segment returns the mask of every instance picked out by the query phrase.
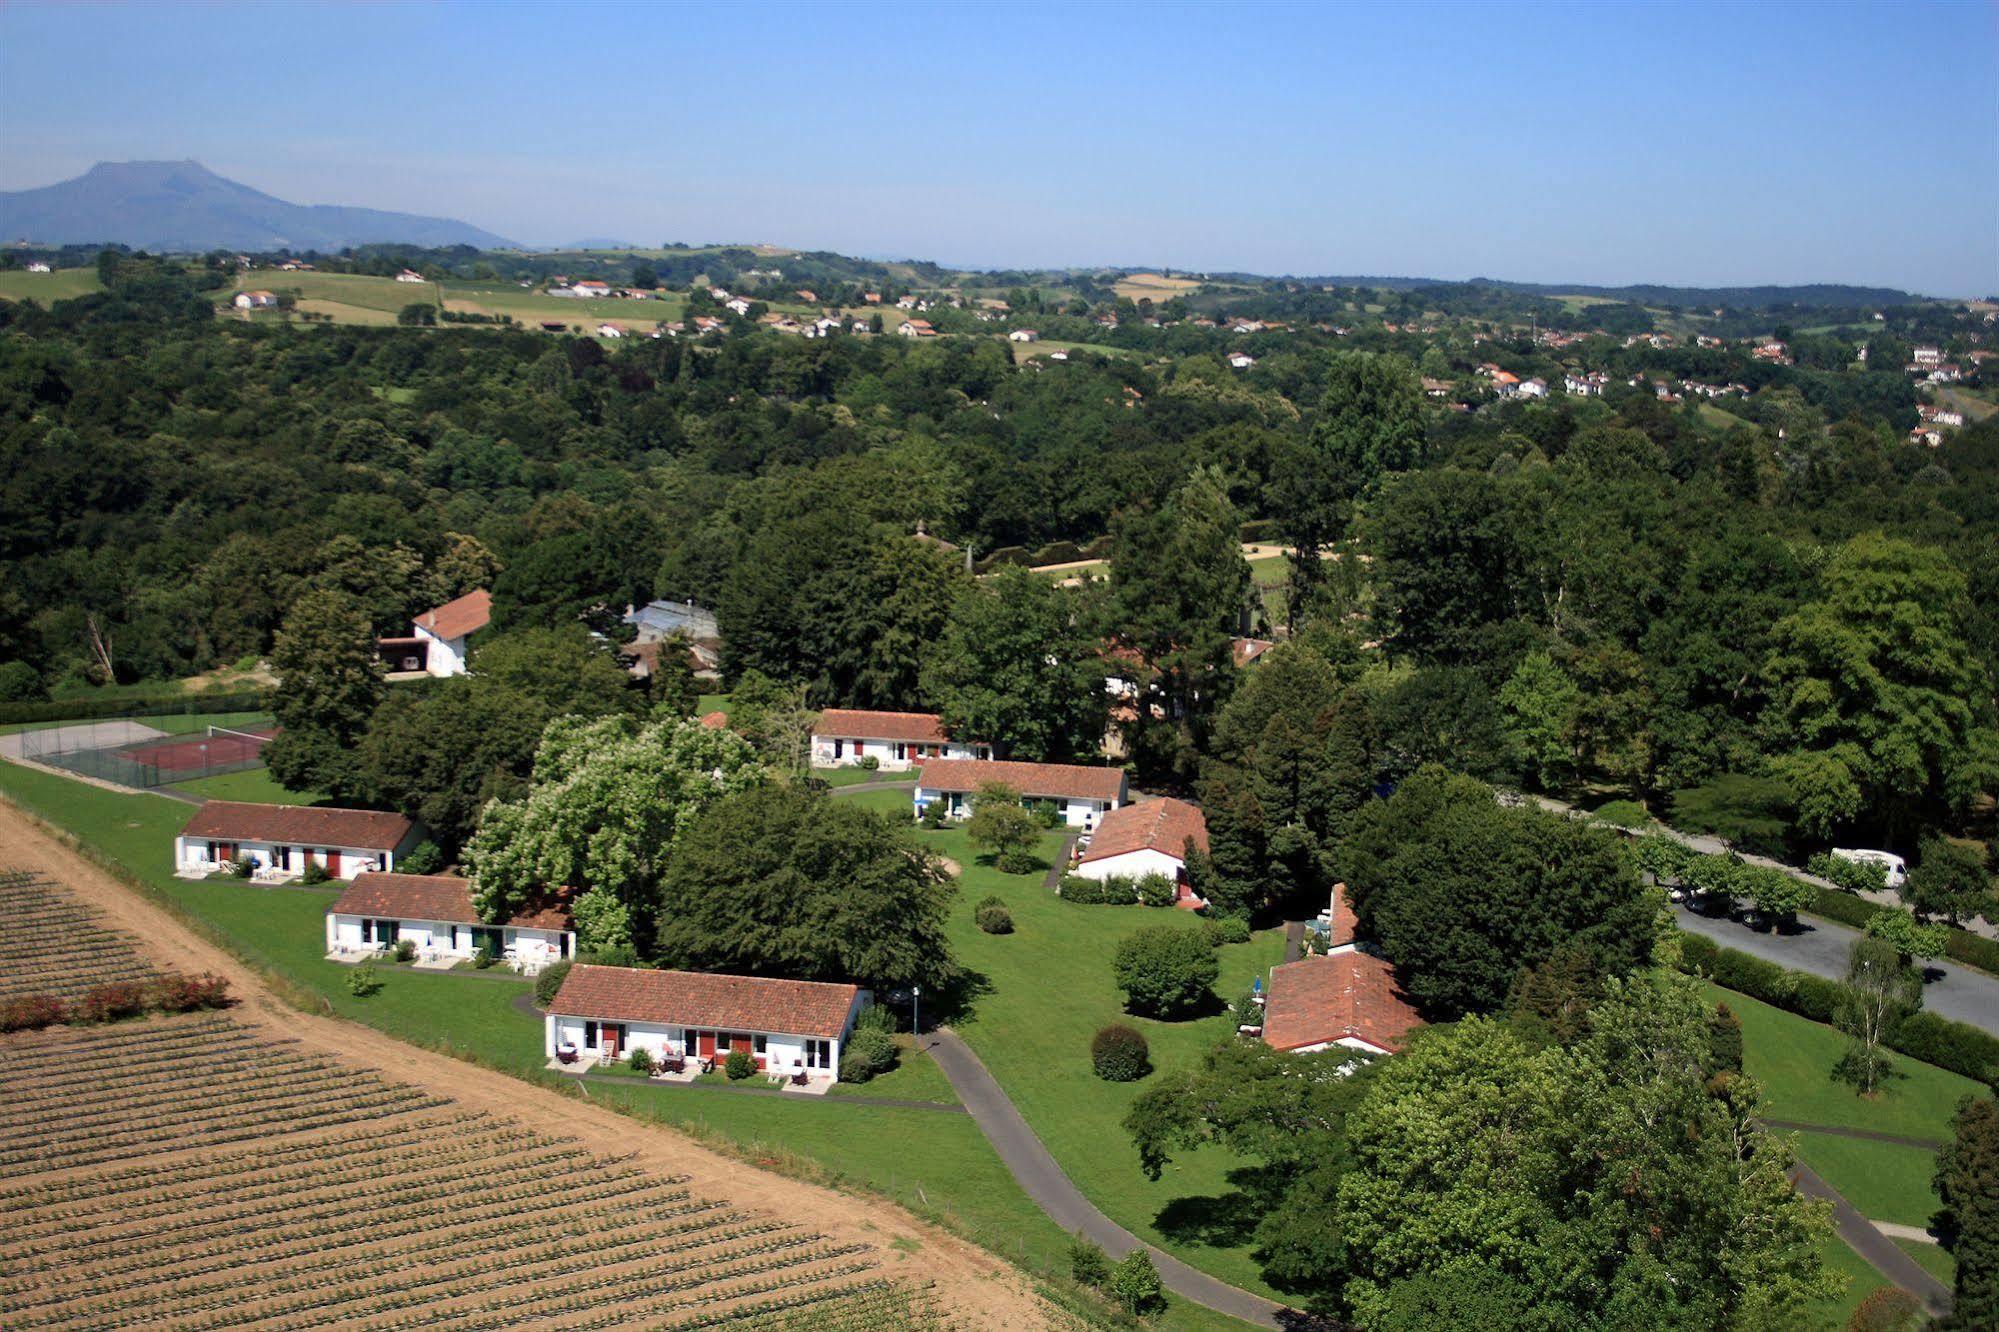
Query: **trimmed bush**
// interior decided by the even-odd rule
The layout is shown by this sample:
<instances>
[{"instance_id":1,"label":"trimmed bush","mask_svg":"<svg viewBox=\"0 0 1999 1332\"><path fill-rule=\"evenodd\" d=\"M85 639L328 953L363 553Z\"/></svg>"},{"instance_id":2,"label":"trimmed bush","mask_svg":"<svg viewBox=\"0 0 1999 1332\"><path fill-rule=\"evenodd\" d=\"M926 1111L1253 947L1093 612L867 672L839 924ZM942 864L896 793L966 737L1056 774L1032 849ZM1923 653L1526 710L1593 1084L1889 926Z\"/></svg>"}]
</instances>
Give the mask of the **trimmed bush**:
<instances>
[{"instance_id":1,"label":"trimmed bush","mask_svg":"<svg viewBox=\"0 0 1999 1332\"><path fill-rule=\"evenodd\" d=\"M627 1056L627 1064L632 1071L641 1074L648 1075L654 1070L654 1061L650 1051L643 1047L633 1047Z\"/></svg>"},{"instance_id":2,"label":"trimmed bush","mask_svg":"<svg viewBox=\"0 0 1999 1332\"><path fill-rule=\"evenodd\" d=\"M1227 945L1247 942L1252 935L1247 921L1238 916L1228 915L1213 918L1204 923L1203 932L1210 947L1219 948Z\"/></svg>"},{"instance_id":3,"label":"trimmed bush","mask_svg":"<svg viewBox=\"0 0 1999 1332\"><path fill-rule=\"evenodd\" d=\"M981 931L990 935L1002 935L1011 934L1014 930L1014 922L1009 910L1003 905L980 907L975 914L975 922Z\"/></svg>"},{"instance_id":4,"label":"trimmed bush","mask_svg":"<svg viewBox=\"0 0 1999 1332\"><path fill-rule=\"evenodd\" d=\"M756 1071L754 1057L749 1050L739 1047L731 1049L724 1061L724 1072L730 1081L740 1081L753 1076Z\"/></svg>"},{"instance_id":5,"label":"trimmed bush","mask_svg":"<svg viewBox=\"0 0 1999 1332\"><path fill-rule=\"evenodd\" d=\"M1895 1286L1881 1286L1865 1297L1851 1316L1847 1325L1848 1332L1910 1332L1925 1325L1926 1321L1921 1303L1913 1296Z\"/></svg>"},{"instance_id":6,"label":"trimmed bush","mask_svg":"<svg viewBox=\"0 0 1999 1332\"><path fill-rule=\"evenodd\" d=\"M379 991L382 987L383 982L372 963L363 963L351 969L346 978L346 984L350 993L356 997L367 997Z\"/></svg>"},{"instance_id":7,"label":"trimmed bush","mask_svg":"<svg viewBox=\"0 0 1999 1332\"><path fill-rule=\"evenodd\" d=\"M1133 905L1139 901L1135 879L1123 876L1113 876L1102 881L1079 875L1072 874L1063 876L1057 891L1067 901L1078 904Z\"/></svg>"},{"instance_id":8,"label":"trimmed bush","mask_svg":"<svg viewBox=\"0 0 1999 1332\"><path fill-rule=\"evenodd\" d=\"M1100 1029L1092 1039L1091 1048L1093 1066L1098 1076L1110 1082L1131 1082L1144 1077L1150 1070L1148 1043L1142 1033L1122 1024L1111 1024Z\"/></svg>"},{"instance_id":9,"label":"trimmed bush","mask_svg":"<svg viewBox=\"0 0 1999 1332\"><path fill-rule=\"evenodd\" d=\"M545 968L537 975L534 986L535 1002L540 1008L547 1008L552 1002L574 964L565 958Z\"/></svg>"},{"instance_id":10,"label":"trimmed bush","mask_svg":"<svg viewBox=\"0 0 1999 1332\"><path fill-rule=\"evenodd\" d=\"M1190 1014L1211 998L1211 987L1219 975L1219 963L1199 931L1173 926L1152 926L1138 931L1122 940L1113 959L1114 975L1131 1011L1148 1016L1167 1018Z\"/></svg>"},{"instance_id":11,"label":"trimmed bush","mask_svg":"<svg viewBox=\"0 0 1999 1332\"><path fill-rule=\"evenodd\" d=\"M176 973L157 977L152 984L151 1006L163 1012L184 1012L228 1006L228 983L225 978L208 973L195 977Z\"/></svg>"},{"instance_id":12,"label":"trimmed bush","mask_svg":"<svg viewBox=\"0 0 1999 1332\"><path fill-rule=\"evenodd\" d=\"M1643 829L1651 824L1651 817L1641 804L1630 800L1615 800L1590 811L1593 818L1626 829Z\"/></svg>"},{"instance_id":13,"label":"trimmed bush","mask_svg":"<svg viewBox=\"0 0 1999 1332\"><path fill-rule=\"evenodd\" d=\"M855 760L855 767L865 771L877 771L880 766L880 760L878 756L872 755L862 755Z\"/></svg>"},{"instance_id":14,"label":"trimmed bush","mask_svg":"<svg viewBox=\"0 0 1999 1332\"><path fill-rule=\"evenodd\" d=\"M1169 877L1160 873L1151 873L1138 878L1133 885L1133 892L1140 903L1149 907L1160 908L1171 907L1176 903L1178 895L1177 884Z\"/></svg>"},{"instance_id":15,"label":"trimmed bush","mask_svg":"<svg viewBox=\"0 0 1999 1332\"><path fill-rule=\"evenodd\" d=\"M899 1058L899 1050L890 1034L878 1028L857 1026L847 1042L841 1058L841 1077L858 1082L864 1082L895 1067ZM857 1071L852 1076L849 1072L850 1066Z\"/></svg>"}]
</instances>

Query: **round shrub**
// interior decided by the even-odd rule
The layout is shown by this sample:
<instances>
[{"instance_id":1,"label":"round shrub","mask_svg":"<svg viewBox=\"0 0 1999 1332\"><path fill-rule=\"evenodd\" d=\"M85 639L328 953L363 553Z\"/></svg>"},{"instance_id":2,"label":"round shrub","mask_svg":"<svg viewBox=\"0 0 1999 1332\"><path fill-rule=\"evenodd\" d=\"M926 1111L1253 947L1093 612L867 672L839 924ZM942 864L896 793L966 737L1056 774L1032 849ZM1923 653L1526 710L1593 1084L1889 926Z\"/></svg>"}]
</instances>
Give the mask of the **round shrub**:
<instances>
[{"instance_id":1,"label":"round shrub","mask_svg":"<svg viewBox=\"0 0 1999 1332\"><path fill-rule=\"evenodd\" d=\"M1121 941L1113 961L1114 975L1132 1013L1168 1019L1190 1014L1210 1000L1212 986L1219 974L1219 962L1199 930L1164 924L1140 930Z\"/></svg>"},{"instance_id":2,"label":"round shrub","mask_svg":"<svg viewBox=\"0 0 1999 1332\"><path fill-rule=\"evenodd\" d=\"M1138 1080L1150 1071L1148 1043L1142 1033L1122 1024L1111 1024L1100 1029L1093 1038L1091 1045L1092 1062L1097 1075L1107 1081L1126 1082Z\"/></svg>"},{"instance_id":3,"label":"round shrub","mask_svg":"<svg viewBox=\"0 0 1999 1332\"><path fill-rule=\"evenodd\" d=\"M546 1008L552 1003L573 965L572 961L563 959L545 968L537 976L534 987L535 1001L539 1007Z\"/></svg>"},{"instance_id":4,"label":"round shrub","mask_svg":"<svg viewBox=\"0 0 1999 1332\"><path fill-rule=\"evenodd\" d=\"M627 1062L631 1070L637 1073L649 1075L653 1071L654 1065L653 1057L649 1051L643 1047L635 1047L628 1053Z\"/></svg>"},{"instance_id":5,"label":"round shrub","mask_svg":"<svg viewBox=\"0 0 1999 1332\"><path fill-rule=\"evenodd\" d=\"M332 876L323 863L309 858L300 875L300 884L308 887L328 883Z\"/></svg>"},{"instance_id":6,"label":"round shrub","mask_svg":"<svg viewBox=\"0 0 1999 1332\"><path fill-rule=\"evenodd\" d=\"M402 938L397 940L392 949L394 959L400 963L408 963L414 961L417 951L416 941L411 938Z\"/></svg>"},{"instance_id":7,"label":"round shrub","mask_svg":"<svg viewBox=\"0 0 1999 1332\"><path fill-rule=\"evenodd\" d=\"M0 664L0 702L24 702L44 700L49 696L39 673L25 661L11 660Z\"/></svg>"},{"instance_id":8,"label":"round shrub","mask_svg":"<svg viewBox=\"0 0 1999 1332\"><path fill-rule=\"evenodd\" d=\"M724 1070L728 1079L732 1081L738 1081L751 1077L756 1071L754 1058L749 1050L738 1047L731 1050L724 1061Z\"/></svg>"},{"instance_id":9,"label":"round shrub","mask_svg":"<svg viewBox=\"0 0 1999 1332\"><path fill-rule=\"evenodd\" d=\"M1207 933L1208 941L1213 948L1248 942L1251 937L1251 931L1247 921L1238 916L1229 915L1216 918L1208 922Z\"/></svg>"},{"instance_id":10,"label":"round shrub","mask_svg":"<svg viewBox=\"0 0 1999 1332\"><path fill-rule=\"evenodd\" d=\"M436 874L444 868L445 862L443 854L434 842L425 839L396 865L397 872L419 875Z\"/></svg>"},{"instance_id":11,"label":"round shrub","mask_svg":"<svg viewBox=\"0 0 1999 1332\"><path fill-rule=\"evenodd\" d=\"M858 1082L864 1082L895 1067L900 1054L892 1036L879 1028L857 1026L847 1042L840 1061L841 1078Z\"/></svg>"},{"instance_id":12,"label":"round shrub","mask_svg":"<svg viewBox=\"0 0 1999 1332\"><path fill-rule=\"evenodd\" d=\"M979 929L987 934L998 935L1011 934L1014 929L1014 923L1009 910L1003 905L979 907L975 915L975 920Z\"/></svg>"},{"instance_id":13,"label":"round shrub","mask_svg":"<svg viewBox=\"0 0 1999 1332\"><path fill-rule=\"evenodd\" d=\"M372 963L364 963L352 969L346 978L346 984L350 993L356 997L367 997L379 991L382 987L382 981Z\"/></svg>"}]
</instances>

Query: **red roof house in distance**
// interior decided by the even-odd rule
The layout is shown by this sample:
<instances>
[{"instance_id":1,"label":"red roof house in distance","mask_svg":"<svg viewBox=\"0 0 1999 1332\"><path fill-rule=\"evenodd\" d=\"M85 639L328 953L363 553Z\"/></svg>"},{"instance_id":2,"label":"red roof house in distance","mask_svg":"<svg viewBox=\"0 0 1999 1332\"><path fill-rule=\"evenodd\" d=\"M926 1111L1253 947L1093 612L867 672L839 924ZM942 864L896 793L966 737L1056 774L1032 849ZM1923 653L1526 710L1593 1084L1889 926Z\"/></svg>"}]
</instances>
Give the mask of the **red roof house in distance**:
<instances>
[{"instance_id":1,"label":"red roof house in distance","mask_svg":"<svg viewBox=\"0 0 1999 1332\"><path fill-rule=\"evenodd\" d=\"M545 1021L545 1052L551 1059L611 1062L640 1047L655 1057L719 1062L735 1049L748 1050L761 1070L793 1080L802 1074L807 1088L821 1090L837 1080L841 1048L860 1012L872 1002L869 993L854 985L680 971L664 971L579 964L572 968L550 1006Z\"/></svg>"},{"instance_id":2,"label":"red roof house in distance","mask_svg":"<svg viewBox=\"0 0 1999 1332\"><path fill-rule=\"evenodd\" d=\"M1400 989L1392 963L1355 944L1352 912L1336 886L1327 920L1327 952L1273 968L1265 1004L1262 1039L1275 1050L1304 1054L1340 1046L1379 1056L1401 1052L1410 1033L1425 1024Z\"/></svg>"},{"instance_id":3,"label":"red roof house in distance","mask_svg":"<svg viewBox=\"0 0 1999 1332\"><path fill-rule=\"evenodd\" d=\"M343 808L288 806L211 800L203 803L175 840L175 873L182 877L203 878L247 857L255 865L254 877L264 883L300 878L308 864L321 864L332 877L350 879L367 871L389 871L422 840L420 827L401 814Z\"/></svg>"},{"instance_id":4,"label":"red roof house in distance","mask_svg":"<svg viewBox=\"0 0 1999 1332\"><path fill-rule=\"evenodd\" d=\"M1068 826L1092 830L1103 816L1129 802L1126 778L1122 768L1021 762L938 759L924 763L917 777L914 804L919 817L933 801L941 801L952 818L969 818L976 790L990 782L1000 782L1019 792L1024 805L1052 805Z\"/></svg>"},{"instance_id":5,"label":"red roof house in distance","mask_svg":"<svg viewBox=\"0 0 1999 1332\"><path fill-rule=\"evenodd\" d=\"M467 670L468 640L470 635L486 627L491 620L491 593L484 589L477 589L418 616L414 623L416 637L426 649L425 669L429 675L440 677L464 674Z\"/></svg>"},{"instance_id":6,"label":"red roof house in distance","mask_svg":"<svg viewBox=\"0 0 1999 1332\"><path fill-rule=\"evenodd\" d=\"M450 965L473 957L483 948L518 971L532 975L551 963L574 955L576 940L567 900L557 899L522 911L503 923L482 922L473 905L470 880L455 876L367 872L359 874L328 910L326 924L328 955L336 960L356 960L407 939L415 943L418 961Z\"/></svg>"},{"instance_id":7,"label":"red roof house in distance","mask_svg":"<svg viewBox=\"0 0 1999 1332\"><path fill-rule=\"evenodd\" d=\"M1204 816L1198 806L1178 799L1167 798L1125 805L1104 815L1076 866L1076 874L1101 881L1115 877L1136 878L1159 873L1179 884L1178 905L1196 910L1206 904L1189 886L1185 865L1190 851L1205 853L1209 844Z\"/></svg>"},{"instance_id":8,"label":"red roof house in distance","mask_svg":"<svg viewBox=\"0 0 1999 1332\"><path fill-rule=\"evenodd\" d=\"M821 714L812 734L812 765L823 767L852 766L865 757L875 758L882 769L903 771L919 760L935 758L991 760L991 745L951 740L937 714L839 709L828 709Z\"/></svg>"}]
</instances>

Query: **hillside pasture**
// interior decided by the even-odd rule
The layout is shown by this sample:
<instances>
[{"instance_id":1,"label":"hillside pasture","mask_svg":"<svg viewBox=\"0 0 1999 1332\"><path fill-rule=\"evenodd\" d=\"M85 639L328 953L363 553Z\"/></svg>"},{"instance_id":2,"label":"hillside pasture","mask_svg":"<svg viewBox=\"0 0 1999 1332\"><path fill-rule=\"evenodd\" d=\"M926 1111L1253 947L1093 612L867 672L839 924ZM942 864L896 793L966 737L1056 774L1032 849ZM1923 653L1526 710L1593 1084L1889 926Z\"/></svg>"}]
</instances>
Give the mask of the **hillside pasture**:
<instances>
[{"instance_id":1,"label":"hillside pasture","mask_svg":"<svg viewBox=\"0 0 1999 1332\"><path fill-rule=\"evenodd\" d=\"M30 273L23 269L0 271L0 300L32 302L46 308L56 301L103 291L95 268L58 269L50 273Z\"/></svg>"},{"instance_id":2,"label":"hillside pasture","mask_svg":"<svg viewBox=\"0 0 1999 1332\"><path fill-rule=\"evenodd\" d=\"M1170 277L1155 273L1128 274L1113 285L1115 296L1135 301L1150 299L1156 303L1162 303L1176 296L1184 296L1200 288L1204 283L1193 279Z\"/></svg>"}]
</instances>

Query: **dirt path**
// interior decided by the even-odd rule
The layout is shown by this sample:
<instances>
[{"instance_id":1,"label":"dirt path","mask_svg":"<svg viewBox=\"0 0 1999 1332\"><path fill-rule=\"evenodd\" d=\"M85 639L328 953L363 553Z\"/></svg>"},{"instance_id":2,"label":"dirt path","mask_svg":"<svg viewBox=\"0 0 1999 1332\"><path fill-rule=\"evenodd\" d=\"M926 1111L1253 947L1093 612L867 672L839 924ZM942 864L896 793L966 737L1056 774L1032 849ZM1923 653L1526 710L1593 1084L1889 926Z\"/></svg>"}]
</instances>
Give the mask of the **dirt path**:
<instances>
[{"instance_id":1,"label":"dirt path","mask_svg":"<svg viewBox=\"0 0 1999 1332\"><path fill-rule=\"evenodd\" d=\"M935 1282L942 1305L971 1326L1012 1329L1058 1327L1066 1321L1030 1290L1024 1277L1008 1264L886 1203L854 1197L766 1172L723 1155L665 1127L640 1123L587 1102L408 1045L358 1024L304 1014L277 999L257 974L75 852L18 809L0 800L0 858L10 868L38 871L58 879L108 923L144 940L145 950L166 968L224 975L242 1001L231 1016L317 1052L415 1084L474 1109L487 1111L609 1155L628 1155L664 1175L689 1174L694 1190L736 1205L763 1210L845 1242L877 1248L885 1274Z\"/></svg>"}]
</instances>

